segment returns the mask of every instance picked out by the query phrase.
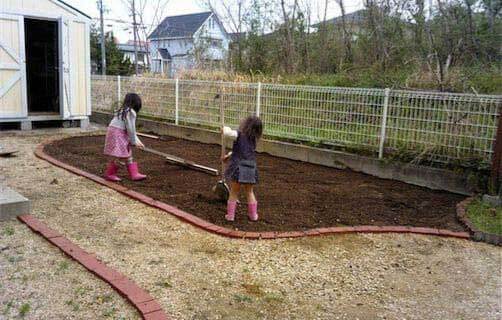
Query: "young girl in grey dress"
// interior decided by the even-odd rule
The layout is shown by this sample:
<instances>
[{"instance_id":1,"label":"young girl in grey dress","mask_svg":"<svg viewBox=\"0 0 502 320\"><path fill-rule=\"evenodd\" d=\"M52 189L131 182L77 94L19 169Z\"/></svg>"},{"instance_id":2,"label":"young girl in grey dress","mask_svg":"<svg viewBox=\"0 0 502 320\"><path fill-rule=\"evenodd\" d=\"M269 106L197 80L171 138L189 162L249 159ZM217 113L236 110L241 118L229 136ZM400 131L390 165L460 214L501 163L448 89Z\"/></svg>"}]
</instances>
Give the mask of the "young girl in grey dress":
<instances>
[{"instance_id":1,"label":"young girl in grey dress","mask_svg":"<svg viewBox=\"0 0 502 320\"><path fill-rule=\"evenodd\" d=\"M242 186L246 194L248 207L248 216L251 221L258 221L257 202L253 188L258 181L258 174L256 162L256 143L262 137L263 127L261 120L255 116L249 116L241 122L239 129L237 131L227 127L222 127L222 133L227 137L234 139L232 151L223 157L222 161L229 162L225 171L225 179L230 182L230 193L227 205L227 213L224 218L229 221L234 221L236 208L238 203L239 194Z\"/></svg>"}]
</instances>

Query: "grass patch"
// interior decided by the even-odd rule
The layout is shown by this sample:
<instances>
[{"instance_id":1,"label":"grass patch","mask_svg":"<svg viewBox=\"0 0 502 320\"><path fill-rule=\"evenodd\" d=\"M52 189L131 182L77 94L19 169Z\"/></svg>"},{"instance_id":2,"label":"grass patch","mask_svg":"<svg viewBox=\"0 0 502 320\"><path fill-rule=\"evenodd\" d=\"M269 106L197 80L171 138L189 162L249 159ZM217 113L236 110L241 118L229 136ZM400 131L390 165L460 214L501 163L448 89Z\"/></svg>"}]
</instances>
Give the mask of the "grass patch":
<instances>
[{"instance_id":1,"label":"grass patch","mask_svg":"<svg viewBox=\"0 0 502 320\"><path fill-rule=\"evenodd\" d=\"M173 287L171 283L169 281L166 280L162 281L156 282L156 285L163 288L171 288Z\"/></svg>"},{"instance_id":2,"label":"grass patch","mask_svg":"<svg viewBox=\"0 0 502 320\"><path fill-rule=\"evenodd\" d=\"M8 226L4 228L4 234L8 236L10 236L14 234L15 232L13 227L9 226Z\"/></svg>"},{"instance_id":3,"label":"grass patch","mask_svg":"<svg viewBox=\"0 0 502 320\"><path fill-rule=\"evenodd\" d=\"M103 312L103 316L107 318L113 318L117 310L115 307L111 307L113 308L109 308Z\"/></svg>"},{"instance_id":4,"label":"grass patch","mask_svg":"<svg viewBox=\"0 0 502 320\"><path fill-rule=\"evenodd\" d=\"M281 303L285 300L284 299L282 295L278 293L273 293L273 292L271 293L267 293L264 298L265 301L270 304Z\"/></svg>"},{"instance_id":5,"label":"grass patch","mask_svg":"<svg viewBox=\"0 0 502 320\"><path fill-rule=\"evenodd\" d=\"M487 204L478 199L476 199L468 206L467 211L467 215L470 220L478 230L491 234L502 235L502 207L494 207Z\"/></svg>"},{"instance_id":6,"label":"grass patch","mask_svg":"<svg viewBox=\"0 0 502 320\"><path fill-rule=\"evenodd\" d=\"M246 295L236 294L234 294L234 300L237 302L241 303L252 302L252 298Z\"/></svg>"},{"instance_id":7,"label":"grass patch","mask_svg":"<svg viewBox=\"0 0 502 320\"><path fill-rule=\"evenodd\" d=\"M73 300L68 300L70 301L66 301L66 304L71 307L72 307L72 311L74 311L75 312L80 310L80 305L78 303Z\"/></svg>"},{"instance_id":8,"label":"grass patch","mask_svg":"<svg viewBox=\"0 0 502 320\"><path fill-rule=\"evenodd\" d=\"M67 261L61 261L58 265L58 271L64 271L68 270L69 266L69 262Z\"/></svg>"},{"instance_id":9,"label":"grass patch","mask_svg":"<svg viewBox=\"0 0 502 320\"><path fill-rule=\"evenodd\" d=\"M264 291L262 290L261 285L257 284L244 283L244 284L240 285L245 289L246 293L257 296L262 296L264 295Z\"/></svg>"},{"instance_id":10,"label":"grass patch","mask_svg":"<svg viewBox=\"0 0 502 320\"><path fill-rule=\"evenodd\" d=\"M111 295L107 294L103 295L100 295L96 296L96 302L100 303L98 304L108 303L112 301L113 299Z\"/></svg>"},{"instance_id":11,"label":"grass patch","mask_svg":"<svg viewBox=\"0 0 502 320\"><path fill-rule=\"evenodd\" d=\"M11 309L13 305L13 301L8 301L5 305L5 309L3 311L3 315L7 315L10 311L10 309Z\"/></svg>"},{"instance_id":12,"label":"grass patch","mask_svg":"<svg viewBox=\"0 0 502 320\"><path fill-rule=\"evenodd\" d=\"M24 304L23 303L19 309L19 316L23 318L27 315L31 308L30 305L31 304L25 303Z\"/></svg>"}]
</instances>

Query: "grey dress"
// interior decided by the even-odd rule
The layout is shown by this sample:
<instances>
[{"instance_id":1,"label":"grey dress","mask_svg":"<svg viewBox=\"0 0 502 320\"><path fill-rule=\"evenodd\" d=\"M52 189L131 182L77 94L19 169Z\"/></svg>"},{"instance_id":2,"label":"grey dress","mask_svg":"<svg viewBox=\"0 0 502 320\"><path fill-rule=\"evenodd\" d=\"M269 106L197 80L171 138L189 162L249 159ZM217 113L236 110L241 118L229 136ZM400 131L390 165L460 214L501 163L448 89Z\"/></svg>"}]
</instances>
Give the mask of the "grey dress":
<instances>
[{"instance_id":1,"label":"grey dress","mask_svg":"<svg viewBox=\"0 0 502 320\"><path fill-rule=\"evenodd\" d=\"M225 172L225 177L227 181L232 181L247 184L254 184L258 183L258 172L256 164L256 141L253 141L247 137L238 132L237 137L233 144L232 154Z\"/></svg>"}]
</instances>

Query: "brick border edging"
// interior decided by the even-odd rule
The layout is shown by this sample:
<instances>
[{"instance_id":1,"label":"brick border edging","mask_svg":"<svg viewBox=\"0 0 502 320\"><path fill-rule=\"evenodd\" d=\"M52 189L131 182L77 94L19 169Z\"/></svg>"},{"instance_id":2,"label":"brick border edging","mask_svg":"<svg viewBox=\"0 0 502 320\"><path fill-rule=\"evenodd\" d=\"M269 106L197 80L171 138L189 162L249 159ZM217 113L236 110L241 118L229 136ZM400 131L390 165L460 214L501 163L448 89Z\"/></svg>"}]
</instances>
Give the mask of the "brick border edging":
<instances>
[{"instance_id":1,"label":"brick border edging","mask_svg":"<svg viewBox=\"0 0 502 320\"><path fill-rule=\"evenodd\" d=\"M502 246L502 236L494 234L484 232L476 228L473 224L468 217L467 212L467 208L470 203L476 198L474 197L469 197L457 204L456 209L457 218L469 229L472 234L472 240L480 241L495 245Z\"/></svg>"},{"instance_id":2,"label":"brick border edging","mask_svg":"<svg viewBox=\"0 0 502 320\"><path fill-rule=\"evenodd\" d=\"M39 234L49 242L58 248L89 271L107 283L134 306L145 320L166 320L170 319L156 300L146 291L142 289L131 280L119 272L109 267L96 258L94 255L87 252L69 240L58 232L50 228L31 214L17 216L19 220L24 223L34 232Z\"/></svg>"},{"instance_id":3,"label":"brick border edging","mask_svg":"<svg viewBox=\"0 0 502 320\"><path fill-rule=\"evenodd\" d=\"M116 183L108 181L103 178L80 169L60 161L45 153L44 149L46 145L60 139L52 139L41 143L37 147L35 151L36 156L64 169L73 173L87 178L112 189L129 197L173 215L180 219L209 232L231 238L249 239L253 240L258 239L294 238L298 237L345 233L409 233L469 239L471 235L467 232L457 232L448 230L425 227L393 226L357 226L316 228L303 231L276 231L254 232L234 230L219 226L202 219L168 204L156 200L143 194Z\"/></svg>"}]
</instances>

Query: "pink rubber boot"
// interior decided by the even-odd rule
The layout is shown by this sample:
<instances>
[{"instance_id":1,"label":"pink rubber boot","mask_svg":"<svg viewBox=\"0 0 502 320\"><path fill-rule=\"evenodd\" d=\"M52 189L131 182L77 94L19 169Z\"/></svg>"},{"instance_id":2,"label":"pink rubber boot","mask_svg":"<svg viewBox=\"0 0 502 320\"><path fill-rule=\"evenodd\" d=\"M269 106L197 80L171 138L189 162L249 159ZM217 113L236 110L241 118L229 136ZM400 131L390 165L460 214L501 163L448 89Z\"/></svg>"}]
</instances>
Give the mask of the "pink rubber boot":
<instances>
[{"instance_id":1,"label":"pink rubber boot","mask_svg":"<svg viewBox=\"0 0 502 320\"><path fill-rule=\"evenodd\" d=\"M127 165L127 168L130 175L130 177L133 181L137 181L142 180L146 178L146 175L139 173L138 165L137 162L132 162Z\"/></svg>"},{"instance_id":2,"label":"pink rubber boot","mask_svg":"<svg viewBox=\"0 0 502 320\"><path fill-rule=\"evenodd\" d=\"M258 203L256 202L252 203L248 203L248 216L251 221L257 221L258 219L257 207Z\"/></svg>"},{"instance_id":3,"label":"pink rubber boot","mask_svg":"<svg viewBox=\"0 0 502 320\"><path fill-rule=\"evenodd\" d=\"M228 221L234 221L235 217L235 213L237 205L237 201L233 200L235 201L228 200L227 203L227 214L225 215L225 219Z\"/></svg>"},{"instance_id":4,"label":"pink rubber boot","mask_svg":"<svg viewBox=\"0 0 502 320\"><path fill-rule=\"evenodd\" d=\"M122 180L116 175L118 171L118 166L112 161L110 161L107 166L105 172L105 179L109 181L118 182Z\"/></svg>"}]
</instances>

